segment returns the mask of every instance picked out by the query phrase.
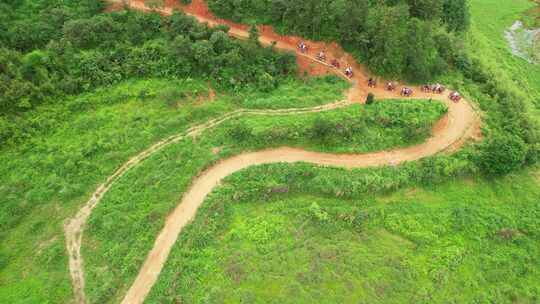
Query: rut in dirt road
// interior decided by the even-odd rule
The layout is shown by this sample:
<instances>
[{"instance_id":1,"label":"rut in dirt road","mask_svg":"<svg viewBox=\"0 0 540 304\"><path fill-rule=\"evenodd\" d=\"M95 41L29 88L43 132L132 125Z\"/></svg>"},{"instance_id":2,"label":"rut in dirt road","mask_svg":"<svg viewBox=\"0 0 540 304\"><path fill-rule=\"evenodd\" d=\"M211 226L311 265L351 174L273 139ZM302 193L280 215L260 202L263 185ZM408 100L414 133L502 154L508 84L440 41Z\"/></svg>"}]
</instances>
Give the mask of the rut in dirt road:
<instances>
[{"instance_id":1,"label":"rut in dirt road","mask_svg":"<svg viewBox=\"0 0 540 304\"><path fill-rule=\"evenodd\" d=\"M414 88L416 97L436 100L445 103L448 107L448 114L434 127L431 137L424 143L407 148L364 154L334 154L313 152L285 147L241 154L222 161L207 170L192 181L192 185L184 195L180 203L167 219L140 271L121 303L142 303L156 281L173 245L182 229L192 220L207 194L225 177L239 170L255 165L283 162L306 162L321 165L355 168L396 164L407 161L412 161L441 152L472 136L480 122L470 103L465 100L459 103L450 102L445 96L426 93L420 93L420 88ZM278 36L271 28L266 27L261 30L260 42L265 45L275 44L276 49L294 52L298 55L298 63L315 62L329 71L347 79L353 84L347 95L347 100L311 108L306 108L275 110L238 110L189 129L185 133L164 139L132 158L111 175L92 195L87 202L72 219L68 220L65 225L66 244L69 255L69 264L76 302L85 304L83 259L80 252L84 227L91 213L114 183L130 169L136 166L150 156L167 146L176 143L186 137L199 135L206 130L217 126L226 120L244 115L291 115L304 113L326 111L363 101L369 91L379 98L399 98L398 94L379 88L367 88L367 79L371 76L354 59L337 45L314 42L309 42L313 49L325 49L329 55L354 68L355 76L351 79L346 78L341 71L333 69L327 64L307 55L296 52L296 46L301 37ZM216 18L209 14L204 1L194 0L191 5L180 7L188 14L212 26L224 23L230 26L229 35L243 39L248 37L247 27ZM132 8L145 11L152 11L141 1L128 1ZM172 13L171 6L157 11L165 16Z\"/></svg>"}]
</instances>

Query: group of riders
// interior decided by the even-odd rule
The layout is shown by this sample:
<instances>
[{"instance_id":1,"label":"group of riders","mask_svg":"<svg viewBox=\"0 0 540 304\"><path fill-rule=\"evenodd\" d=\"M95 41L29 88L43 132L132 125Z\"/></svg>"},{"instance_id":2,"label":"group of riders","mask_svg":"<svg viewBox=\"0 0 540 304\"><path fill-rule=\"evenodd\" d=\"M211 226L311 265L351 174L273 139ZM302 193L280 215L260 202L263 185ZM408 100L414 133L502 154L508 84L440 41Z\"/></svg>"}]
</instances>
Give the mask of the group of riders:
<instances>
[{"instance_id":1,"label":"group of riders","mask_svg":"<svg viewBox=\"0 0 540 304\"><path fill-rule=\"evenodd\" d=\"M298 46L299 49L301 53L307 53L309 49L308 45L303 41L301 41ZM326 53L322 49L317 55L317 60L324 62L326 62L327 56L326 58ZM354 75L351 65L344 70L344 74L351 79ZM339 69L340 69L341 66L338 60L334 58L335 59L332 59L330 63L334 68Z\"/></svg>"},{"instance_id":2,"label":"group of riders","mask_svg":"<svg viewBox=\"0 0 540 304\"><path fill-rule=\"evenodd\" d=\"M426 84L421 87L422 92L431 93L442 94L446 89L445 87L438 83L434 84ZM403 87L400 92L401 96L408 97L412 96L413 92L412 88L407 87ZM461 99L461 95L456 91L452 91L449 96L450 99L455 102L459 102ZM309 49L308 45L303 41L301 41L298 46L301 53L307 53ZM396 91L397 85L393 82L387 82L385 88L388 91ZM351 78L354 76L352 66L348 66L344 71L344 73L347 77ZM317 60L324 62L326 62L326 55L323 49L317 55ZM340 69L340 62L334 58L330 63L335 69ZM372 78L369 78L368 83L368 87L373 88L377 86L376 80Z\"/></svg>"}]
</instances>

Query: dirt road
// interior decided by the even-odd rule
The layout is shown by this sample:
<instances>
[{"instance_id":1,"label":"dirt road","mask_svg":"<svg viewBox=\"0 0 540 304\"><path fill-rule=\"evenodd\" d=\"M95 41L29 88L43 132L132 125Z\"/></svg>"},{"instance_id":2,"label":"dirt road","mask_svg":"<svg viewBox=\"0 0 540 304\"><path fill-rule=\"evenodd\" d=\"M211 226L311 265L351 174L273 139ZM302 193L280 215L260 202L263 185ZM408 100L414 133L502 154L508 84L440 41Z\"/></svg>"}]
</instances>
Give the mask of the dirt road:
<instances>
[{"instance_id":1,"label":"dirt road","mask_svg":"<svg viewBox=\"0 0 540 304\"><path fill-rule=\"evenodd\" d=\"M451 102L443 95L421 93L419 88L414 88L416 98L429 98L445 103L448 107L448 113L433 129L431 137L424 143L407 148L364 154L336 154L320 153L285 147L242 154L222 161L207 170L194 179L190 188L184 195L178 206L168 217L138 275L121 303L142 303L156 281L180 232L193 218L205 198L222 179L233 173L250 166L263 164L283 162L290 163L302 161L314 164L352 168L397 164L430 156L458 145L475 133L480 121L468 100L463 100L458 103ZM310 112L325 111L349 105L354 102L363 102L368 92L372 92L377 98L400 98L396 92L388 92L381 88L367 88L367 79L370 77L366 70L336 44L329 44L307 41L312 48L311 55L316 54L316 50L325 49L329 58L338 58L343 66L352 66L355 72L355 77L349 80L353 85L347 95L347 100L307 109L263 110L239 110L190 129L183 134L172 136L156 144L132 158L107 179L105 183L99 186L90 199L74 217L66 222L65 229L66 243L69 254L69 265L77 304L85 303L83 261L80 251L84 226L92 211L117 179L148 157L166 146L177 142L187 136L197 136L206 130L217 126L226 120L243 115L292 115ZM260 27L261 43L267 45L275 42L278 49L297 53L299 66L304 69L315 63L321 67L315 73L322 71L334 73L346 78L341 71L336 70L308 55L298 53L296 47L301 38L277 35L270 27ZM213 17L202 0L194 0L191 5L179 7L187 13L212 26L225 23L231 27L230 34L238 38L245 39L248 35L246 26L232 23ZM172 7L176 6L175 1L167 1L165 8L158 10L162 14L167 15L172 13ZM151 11L140 1L131 1L130 7L144 11ZM380 78L379 83L385 83Z\"/></svg>"}]
</instances>

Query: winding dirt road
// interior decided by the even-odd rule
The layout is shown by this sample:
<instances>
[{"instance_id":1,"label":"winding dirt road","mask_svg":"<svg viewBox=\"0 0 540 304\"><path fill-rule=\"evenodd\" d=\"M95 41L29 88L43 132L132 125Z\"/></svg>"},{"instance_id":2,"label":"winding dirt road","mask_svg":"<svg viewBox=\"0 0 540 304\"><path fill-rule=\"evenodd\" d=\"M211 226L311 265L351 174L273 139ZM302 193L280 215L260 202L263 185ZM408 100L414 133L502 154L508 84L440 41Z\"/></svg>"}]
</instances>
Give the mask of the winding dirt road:
<instances>
[{"instance_id":1,"label":"winding dirt road","mask_svg":"<svg viewBox=\"0 0 540 304\"><path fill-rule=\"evenodd\" d=\"M152 248L133 283L121 303L142 303L156 281L178 236L182 230L193 218L206 197L225 177L246 167L263 164L284 162L288 163L305 162L321 165L354 168L395 164L407 161L412 161L441 152L460 144L475 134L480 121L469 102L465 100L455 103L448 100L445 95L421 93L419 88L414 88L416 98L428 98L445 103L448 107L448 114L432 129L432 136L424 143L407 148L363 154L333 154L312 152L294 148L285 147L241 154L222 161L207 170L194 179L191 186L177 207L168 217ZM347 95L347 100L316 107L278 110L238 110L192 128L181 134L164 139L132 158L122 166L102 184L96 190L87 202L74 217L66 222L65 227L66 244L69 255L69 265L74 291L76 303L85 303L83 261L80 251L84 226L92 211L115 182L129 170L156 152L184 138L197 136L206 130L217 126L226 120L244 115L292 115L304 113L326 111L363 101L368 92L374 93L377 98L399 98L398 94L386 91L380 88L367 88L367 81L369 74L348 54L335 44L308 42L316 50L325 49L329 58L339 58L342 66L349 65L355 69L355 77L350 80L353 84ZM183 11L212 26L225 23L231 27L230 34L235 37L245 39L248 35L246 26L232 23L213 17L202 0L194 0L191 5L180 7ZM261 43L267 45L277 42L275 46L279 49L295 52L299 37L285 37L275 34L270 27L260 27ZM331 72L345 77L342 73L308 55L297 53L300 68L314 74ZM135 9L150 11L142 1L131 1L129 5ZM167 1L165 9L159 9L160 13L166 15L171 14L174 1Z\"/></svg>"}]
</instances>

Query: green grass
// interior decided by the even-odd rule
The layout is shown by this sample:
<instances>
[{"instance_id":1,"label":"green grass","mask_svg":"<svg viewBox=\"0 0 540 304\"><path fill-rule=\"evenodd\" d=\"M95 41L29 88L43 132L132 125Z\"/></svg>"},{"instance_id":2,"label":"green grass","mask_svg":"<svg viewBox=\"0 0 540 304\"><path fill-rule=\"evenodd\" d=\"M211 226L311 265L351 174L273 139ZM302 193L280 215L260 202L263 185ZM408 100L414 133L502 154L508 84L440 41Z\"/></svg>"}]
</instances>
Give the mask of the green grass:
<instances>
[{"instance_id":1,"label":"green grass","mask_svg":"<svg viewBox=\"0 0 540 304\"><path fill-rule=\"evenodd\" d=\"M449 181L439 185L408 188L386 195L366 193L347 199L311 195L313 190L291 182L289 194L259 195L262 189L247 181L260 174L257 185L270 184L285 172L268 167L246 170L233 176L210 196L195 220L180 236L156 285L147 299L148 303L273 303L537 303L540 299L540 190L537 172L523 172L500 179L473 178ZM351 181L342 179L334 182L346 188Z\"/></svg>"},{"instance_id":2,"label":"green grass","mask_svg":"<svg viewBox=\"0 0 540 304\"><path fill-rule=\"evenodd\" d=\"M258 91L251 92L244 94L240 94L240 101L239 105L243 108L262 109L268 109L291 108L316 106L322 104L328 103L329 100L333 100L349 87L349 83L333 76L318 78L304 78L300 87L298 80L290 80L282 84L274 91L266 93Z\"/></svg>"},{"instance_id":3,"label":"green grass","mask_svg":"<svg viewBox=\"0 0 540 304\"><path fill-rule=\"evenodd\" d=\"M229 122L209 131L196 140L186 139L161 151L127 173L106 195L90 217L83 241L82 255L85 259L86 289L88 297L92 303L116 302L123 296L129 284L136 274L169 212L174 208L194 176L219 159L240 153L241 151L283 145L298 145L322 151L361 152L389 148L393 145L403 146L426 139L430 127L447 110L442 104L410 100L406 102L384 101L368 106L357 106L320 113L298 114L291 116L250 116ZM342 130L353 130L348 134L332 133L329 137L333 138L332 143L322 143L319 138L311 138L310 131L316 120L342 125ZM239 125L251 129L252 133L241 140L231 137L229 130ZM405 125L413 125L421 131L408 138L403 136ZM351 129L359 124L364 128ZM213 153L214 148L220 148L218 153Z\"/></svg>"},{"instance_id":4,"label":"green grass","mask_svg":"<svg viewBox=\"0 0 540 304\"><path fill-rule=\"evenodd\" d=\"M510 48L504 36L504 31L510 27L516 20L522 19L522 17L527 10L535 6L534 2L527 0L501 1L492 0L471 0L470 4L472 19L471 30L467 38L468 49L478 58L489 67L493 69L497 74L506 75L503 79L513 82L530 97L536 108L540 108L540 65L533 65L528 63L524 60L512 55Z\"/></svg>"},{"instance_id":5,"label":"green grass","mask_svg":"<svg viewBox=\"0 0 540 304\"><path fill-rule=\"evenodd\" d=\"M209 140L203 139L199 143L209 141L210 145L225 148L240 146L250 149L259 149L276 146L286 145L306 148L310 150L339 153L359 153L377 151L393 148L408 146L422 142L430 135L433 123L441 118L447 109L444 104L437 102L430 103L425 100L384 100L369 106L355 105L339 110L303 115L275 116L248 116L226 122L220 127L209 132ZM240 138L233 133L238 129L246 130L250 132Z\"/></svg>"},{"instance_id":6,"label":"green grass","mask_svg":"<svg viewBox=\"0 0 540 304\"><path fill-rule=\"evenodd\" d=\"M213 194L175 248L162 277L149 300L167 302L181 295L184 301L202 302L204 297L232 302L270 295L277 301L286 302L298 295L298 302L344 302L361 295L369 303L420 302L538 303L539 183L526 173L495 180L476 179L454 180L439 186L418 186L477 172L468 148L451 157L439 156L393 168L354 170L319 168L303 164L256 167L231 177L226 185ZM72 298L62 227L63 221L73 215L100 183L129 158L160 139L237 108L274 108L307 107L341 99L341 91L349 85L332 78L285 81L274 92L219 92L214 102L206 102L208 83L197 80L135 80L49 105L23 115L13 122L18 128L0 121L0 132L16 133L17 143L0 148L0 269L0 303L66 303ZM332 136L322 141L308 140L319 115L279 118L258 117L241 120L254 133L244 141L233 140L229 133L240 121L232 121L198 141L183 141L154 156L120 180L93 214L84 247L89 295L95 303L119 299L136 273L166 215L182 195L194 175L215 161L246 149L281 144L304 146L315 150L345 152L378 150L385 147L404 146L424 139L429 124L444 108L396 106L394 114L381 120L371 120L376 113L361 107L322 114L323 121L343 124L350 134L341 134L331 127ZM466 39L467 48L501 79L519 86L538 109L540 98L540 66L533 66L511 54L502 32L534 5L528 1L471 0L472 28ZM449 76L449 82L468 93L485 108L491 107L489 98L482 100L454 74ZM271 187L288 184L291 193L276 198L268 194ZM401 117L417 118L410 130L401 121L386 127L387 120ZM510 240L502 239L499 234L504 227L520 231ZM381 195L406 186L417 186L391 195ZM361 118L366 127L356 129ZM210 150L221 147L216 155Z\"/></svg>"},{"instance_id":7,"label":"green grass","mask_svg":"<svg viewBox=\"0 0 540 304\"><path fill-rule=\"evenodd\" d=\"M540 27L540 2L537 6L533 7L526 11L522 17L522 19L526 27L534 29Z\"/></svg>"},{"instance_id":8,"label":"green grass","mask_svg":"<svg viewBox=\"0 0 540 304\"><path fill-rule=\"evenodd\" d=\"M239 92L246 95L218 92L215 101L205 101L208 94L208 83L198 80L135 80L39 108L20 117L15 121L17 142L0 150L0 196L3 200L0 209L0 303L65 303L72 297L62 227L64 220L72 216L98 186L121 165L131 157L166 136L179 133L194 124L203 122L238 108L249 98L259 98L257 93ZM284 85L296 99L296 107L310 106L317 102L326 103L342 99L342 89L347 87L347 83L328 78L308 81L298 80L288 80ZM289 107L289 100L275 98L274 107ZM307 85L313 94L308 98L301 98ZM316 83L329 83L320 87L325 91L319 91ZM275 93L281 96L283 92L278 89ZM326 96L324 100L316 96Z\"/></svg>"}]
</instances>

